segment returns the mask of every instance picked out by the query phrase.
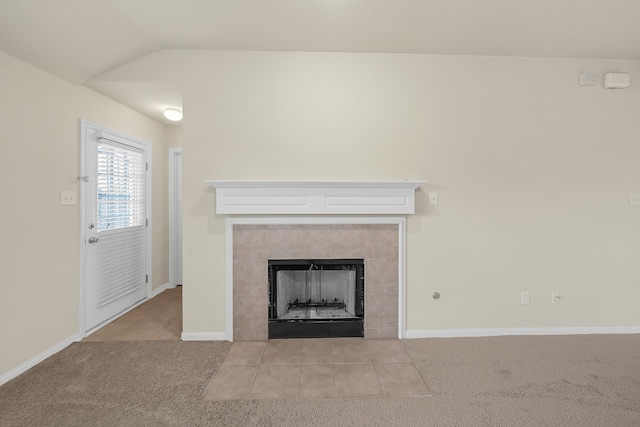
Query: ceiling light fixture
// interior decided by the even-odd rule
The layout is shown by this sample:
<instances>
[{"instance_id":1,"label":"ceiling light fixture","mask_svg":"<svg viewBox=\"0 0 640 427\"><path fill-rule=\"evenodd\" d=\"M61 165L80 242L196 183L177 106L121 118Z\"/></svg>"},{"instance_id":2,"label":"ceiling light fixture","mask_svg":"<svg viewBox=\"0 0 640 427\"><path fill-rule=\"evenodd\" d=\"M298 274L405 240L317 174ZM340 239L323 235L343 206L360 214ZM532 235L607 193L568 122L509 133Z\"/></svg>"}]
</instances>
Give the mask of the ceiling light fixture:
<instances>
[{"instance_id":1,"label":"ceiling light fixture","mask_svg":"<svg viewBox=\"0 0 640 427\"><path fill-rule=\"evenodd\" d=\"M183 116L182 112L180 110L173 108L166 108L164 112L164 116L169 120L174 121L178 121L182 120Z\"/></svg>"}]
</instances>

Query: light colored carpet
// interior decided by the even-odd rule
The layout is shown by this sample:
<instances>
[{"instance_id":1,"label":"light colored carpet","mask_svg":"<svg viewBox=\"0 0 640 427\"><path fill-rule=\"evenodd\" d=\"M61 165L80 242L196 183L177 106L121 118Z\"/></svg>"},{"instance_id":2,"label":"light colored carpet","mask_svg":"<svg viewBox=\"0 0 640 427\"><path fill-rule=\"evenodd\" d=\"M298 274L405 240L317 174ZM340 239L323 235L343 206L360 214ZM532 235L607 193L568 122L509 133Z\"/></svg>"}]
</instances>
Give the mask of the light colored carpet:
<instances>
[{"instance_id":1,"label":"light colored carpet","mask_svg":"<svg viewBox=\"0 0 640 427\"><path fill-rule=\"evenodd\" d=\"M429 397L387 398L335 398L205 401L201 394L226 354L229 342L183 342L161 341L129 342L87 342L74 344L0 388L0 426L425 426L640 426L640 335L593 335L557 337L514 337L404 340L404 345L433 394Z\"/></svg>"}]
</instances>

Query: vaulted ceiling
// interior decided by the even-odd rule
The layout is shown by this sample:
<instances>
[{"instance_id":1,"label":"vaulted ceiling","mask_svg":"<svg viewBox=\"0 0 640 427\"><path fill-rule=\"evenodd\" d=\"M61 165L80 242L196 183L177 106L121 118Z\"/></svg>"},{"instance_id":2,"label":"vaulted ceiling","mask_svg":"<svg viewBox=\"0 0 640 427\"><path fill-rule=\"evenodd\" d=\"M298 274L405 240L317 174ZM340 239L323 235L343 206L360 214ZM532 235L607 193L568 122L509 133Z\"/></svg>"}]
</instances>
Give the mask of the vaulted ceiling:
<instances>
[{"instance_id":1,"label":"vaulted ceiling","mask_svg":"<svg viewBox=\"0 0 640 427\"><path fill-rule=\"evenodd\" d=\"M0 0L0 50L75 84L85 84L163 123L158 113L145 107L152 98L169 97L167 104L180 97L178 88L168 84L146 84L122 82L120 86L99 81L96 76L162 49L181 49L396 53L618 59L640 59L640 1L634 0L237 0Z\"/></svg>"}]
</instances>

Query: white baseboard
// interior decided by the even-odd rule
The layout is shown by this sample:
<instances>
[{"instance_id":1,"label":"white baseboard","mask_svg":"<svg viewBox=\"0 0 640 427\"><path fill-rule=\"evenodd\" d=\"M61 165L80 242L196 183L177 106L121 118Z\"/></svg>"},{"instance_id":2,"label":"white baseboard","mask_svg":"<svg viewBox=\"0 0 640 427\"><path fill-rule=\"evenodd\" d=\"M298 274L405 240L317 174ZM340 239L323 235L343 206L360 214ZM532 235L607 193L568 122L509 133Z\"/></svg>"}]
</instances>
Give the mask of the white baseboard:
<instances>
[{"instance_id":1,"label":"white baseboard","mask_svg":"<svg viewBox=\"0 0 640 427\"><path fill-rule=\"evenodd\" d=\"M13 369L1 375L0 376L0 386L17 377L46 359L62 350L74 342L82 339L82 335L80 333L76 333L32 358Z\"/></svg>"},{"instance_id":2,"label":"white baseboard","mask_svg":"<svg viewBox=\"0 0 640 427\"><path fill-rule=\"evenodd\" d=\"M20 375L46 359L64 349L72 343L83 339L84 335L80 333L77 333L37 355L13 369L1 375L0 376L0 386ZM169 284L165 283L153 291L149 298L140 302L118 316L122 315L161 293L169 288ZM100 328L96 328L89 333L93 333ZM101 327L105 325L100 325Z\"/></svg>"},{"instance_id":3,"label":"white baseboard","mask_svg":"<svg viewBox=\"0 0 640 427\"><path fill-rule=\"evenodd\" d=\"M539 328L498 328L476 329L452 329L430 330L407 330L405 335L407 339L418 338L442 338L465 337L515 336L548 335L574 335L597 334L640 334L640 326L633 326L631 327L573 327Z\"/></svg>"},{"instance_id":4,"label":"white baseboard","mask_svg":"<svg viewBox=\"0 0 640 427\"><path fill-rule=\"evenodd\" d=\"M170 288L169 283L166 283L164 284L152 291L151 295L150 295L149 299L153 298L161 293L166 290Z\"/></svg>"},{"instance_id":5,"label":"white baseboard","mask_svg":"<svg viewBox=\"0 0 640 427\"><path fill-rule=\"evenodd\" d=\"M226 341L227 337L225 333L219 332L182 332L181 337L181 341Z\"/></svg>"}]
</instances>

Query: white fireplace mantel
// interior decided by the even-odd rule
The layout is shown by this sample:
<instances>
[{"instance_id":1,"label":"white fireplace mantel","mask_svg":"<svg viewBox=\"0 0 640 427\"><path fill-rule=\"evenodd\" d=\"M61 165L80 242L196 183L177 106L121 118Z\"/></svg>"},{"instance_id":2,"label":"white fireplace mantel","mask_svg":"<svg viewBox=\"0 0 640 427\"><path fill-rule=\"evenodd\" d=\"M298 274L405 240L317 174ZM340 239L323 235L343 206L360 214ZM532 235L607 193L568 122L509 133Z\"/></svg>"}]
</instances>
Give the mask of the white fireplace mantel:
<instances>
[{"instance_id":1,"label":"white fireplace mantel","mask_svg":"<svg viewBox=\"0 0 640 427\"><path fill-rule=\"evenodd\" d=\"M216 189L216 214L293 214L297 215L314 214L369 214L373 215L402 214L413 214L415 210L415 191L425 181L257 181L206 180L207 183Z\"/></svg>"}]
</instances>

